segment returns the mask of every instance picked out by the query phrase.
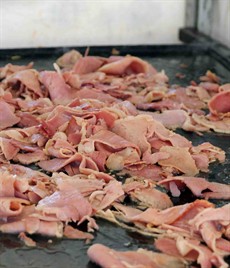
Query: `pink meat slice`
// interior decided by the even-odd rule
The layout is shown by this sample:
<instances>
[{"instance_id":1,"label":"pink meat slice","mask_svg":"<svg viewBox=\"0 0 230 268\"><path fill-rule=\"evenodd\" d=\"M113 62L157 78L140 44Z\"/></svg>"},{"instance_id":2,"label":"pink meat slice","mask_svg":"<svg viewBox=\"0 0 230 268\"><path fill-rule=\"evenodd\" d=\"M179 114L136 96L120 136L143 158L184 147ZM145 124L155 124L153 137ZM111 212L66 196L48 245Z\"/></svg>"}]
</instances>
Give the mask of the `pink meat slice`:
<instances>
[{"instance_id":1,"label":"pink meat slice","mask_svg":"<svg viewBox=\"0 0 230 268\"><path fill-rule=\"evenodd\" d=\"M166 128L170 129L183 128L184 123L188 120L188 114L183 110L167 110L160 113L152 113L152 117L156 120L162 123Z\"/></svg>"},{"instance_id":2,"label":"pink meat slice","mask_svg":"<svg viewBox=\"0 0 230 268\"><path fill-rule=\"evenodd\" d=\"M154 181L158 181L162 179L162 170L160 166L154 165L147 165L146 163L142 163L139 165L131 165L127 166L123 169L121 173L124 174L129 174L132 176L136 176L148 179Z\"/></svg>"},{"instance_id":3,"label":"pink meat slice","mask_svg":"<svg viewBox=\"0 0 230 268\"><path fill-rule=\"evenodd\" d=\"M87 254L89 256L90 260L94 262L99 265L103 268L117 267L122 268L127 268L131 267L136 268L158 268L163 267L167 268L172 267L176 267L181 268L186 266L180 259L171 257L164 254L156 253L142 249L138 249L137 251L128 251L124 252L111 249L101 244L94 244L88 249Z\"/></svg>"},{"instance_id":4,"label":"pink meat slice","mask_svg":"<svg viewBox=\"0 0 230 268\"><path fill-rule=\"evenodd\" d=\"M66 191L62 190L60 191L56 191L51 195L46 197L39 201L38 205L36 206L36 210L49 217L56 219L56 221L60 220L66 222L72 221L76 222L81 220L85 216L90 216L93 212L92 207L86 198L84 198L80 192L76 189Z\"/></svg>"},{"instance_id":5,"label":"pink meat slice","mask_svg":"<svg viewBox=\"0 0 230 268\"><path fill-rule=\"evenodd\" d=\"M96 165L91 158L79 153L77 153L75 154L69 158L54 158L50 160L48 160L40 161L38 164L42 169L53 172L57 171L65 167L70 164L75 165L78 170L84 174L89 174L90 172L90 170L95 170L97 171L98 169Z\"/></svg>"},{"instance_id":6,"label":"pink meat slice","mask_svg":"<svg viewBox=\"0 0 230 268\"><path fill-rule=\"evenodd\" d=\"M169 157L165 159L160 159L162 160L158 161L159 165L164 166L175 168L184 174L188 176L192 176L197 175L199 171L194 160L189 152L189 148L182 148L174 146L162 146L160 150L160 152L169 154Z\"/></svg>"},{"instance_id":7,"label":"pink meat slice","mask_svg":"<svg viewBox=\"0 0 230 268\"><path fill-rule=\"evenodd\" d=\"M48 89L50 96L51 100L56 104L66 104L70 102L74 97L75 99L76 92L73 91L65 82L62 76L56 72L52 71L44 71L40 72L40 80L43 85Z\"/></svg>"},{"instance_id":8,"label":"pink meat slice","mask_svg":"<svg viewBox=\"0 0 230 268\"><path fill-rule=\"evenodd\" d=\"M15 195L15 190L14 186L15 180L15 176L14 176L5 170L0 170L0 197L14 197Z\"/></svg>"},{"instance_id":9,"label":"pink meat slice","mask_svg":"<svg viewBox=\"0 0 230 268\"><path fill-rule=\"evenodd\" d=\"M145 61L144 61L139 58L131 56L125 56L127 57L118 58L117 60L107 64L103 65L98 71L104 72L107 74L118 75L135 73L134 74L140 73L151 74L155 74L156 72L155 68Z\"/></svg>"},{"instance_id":10,"label":"pink meat slice","mask_svg":"<svg viewBox=\"0 0 230 268\"><path fill-rule=\"evenodd\" d=\"M9 104L2 99L0 97L0 130L2 130L12 126L16 124L20 121L20 118L15 115L15 112L14 107Z\"/></svg>"},{"instance_id":11,"label":"pink meat slice","mask_svg":"<svg viewBox=\"0 0 230 268\"><path fill-rule=\"evenodd\" d=\"M141 203L140 204L146 205L149 207L150 207L162 210L173 206L173 205L168 195L156 189L152 188L153 189L141 189L133 190L135 191L128 194L133 198L131 199L137 200Z\"/></svg>"},{"instance_id":12,"label":"pink meat slice","mask_svg":"<svg viewBox=\"0 0 230 268\"><path fill-rule=\"evenodd\" d=\"M221 114L225 114L230 112L230 89L227 90L223 91L222 91L212 97L208 104L209 109L212 114L216 115Z\"/></svg>"},{"instance_id":13,"label":"pink meat slice","mask_svg":"<svg viewBox=\"0 0 230 268\"><path fill-rule=\"evenodd\" d=\"M22 211L24 205L28 205L31 203L28 201L20 198L12 197L0 197L0 217L3 218L11 216L19 215Z\"/></svg>"},{"instance_id":14,"label":"pink meat slice","mask_svg":"<svg viewBox=\"0 0 230 268\"><path fill-rule=\"evenodd\" d=\"M92 56L85 56L87 57L82 57L78 59L72 69L74 73L79 74L86 74L91 73L96 71L101 67L104 62L103 58Z\"/></svg>"},{"instance_id":15,"label":"pink meat slice","mask_svg":"<svg viewBox=\"0 0 230 268\"><path fill-rule=\"evenodd\" d=\"M110 96L110 95L105 93L100 90L96 89L90 89L86 87L87 88L83 88L76 92L76 93L75 97L81 99L94 99L99 100L106 103L117 103L118 101L118 99L114 97Z\"/></svg>"},{"instance_id":16,"label":"pink meat slice","mask_svg":"<svg viewBox=\"0 0 230 268\"><path fill-rule=\"evenodd\" d=\"M192 117L193 120L198 124L202 126L207 130L210 129L218 133L224 133L229 134L230 132L230 118L227 116L224 117L220 119L221 118L214 118L214 120L211 120L213 119L203 115L201 115L193 114Z\"/></svg>"},{"instance_id":17,"label":"pink meat slice","mask_svg":"<svg viewBox=\"0 0 230 268\"><path fill-rule=\"evenodd\" d=\"M6 64L5 66L0 68L0 79L2 79L8 77L14 73L16 73L23 70L30 69L32 68L33 64L33 62L32 62L27 65L14 65L10 63Z\"/></svg>"},{"instance_id":18,"label":"pink meat slice","mask_svg":"<svg viewBox=\"0 0 230 268\"><path fill-rule=\"evenodd\" d=\"M150 115L138 115L134 117L130 116L123 119L116 120L112 129L112 131L124 138L136 144L140 149L143 154L146 151L150 151L151 146L149 142L150 138L152 138L154 134L160 139L164 141L168 141L174 146L187 147L191 147L191 143L183 137L168 130L159 122L153 119ZM136 127L138 124L138 128Z\"/></svg>"},{"instance_id":19,"label":"pink meat slice","mask_svg":"<svg viewBox=\"0 0 230 268\"><path fill-rule=\"evenodd\" d=\"M64 236L69 239L84 239L91 240L95 237L92 234L78 230L78 229L71 227L73 226L67 225L64 228Z\"/></svg>"},{"instance_id":20,"label":"pink meat slice","mask_svg":"<svg viewBox=\"0 0 230 268\"><path fill-rule=\"evenodd\" d=\"M103 190L93 192L89 198L90 202L95 210L101 210L106 208L110 206L113 202L118 201L124 197L124 191L123 191L121 182L119 182L115 180L111 180L104 188Z\"/></svg>"},{"instance_id":21,"label":"pink meat slice","mask_svg":"<svg viewBox=\"0 0 230 268\"><path fill-rule=\"evenodd\" d=\"M83 196L88 196L93 192L98 190L102 190L105 185L105 182L101 180L86 177L83 175L81 175L69 176L63 173L54 173L52 177L55 181L59 190L67 191L73 189L78 189Z\"/></svg>"},{"instance_id":22,"label":"pink meat slice","mask_svg":"<svg viewBox=\"0 0 230 268\"><path fill-rule=\"evenodd\" d=\"M59 221L47 221L41 220L37 217L33 216L34 217L28 217L24 219L14 221L5 223L1 225L0 226L0 231L4 233L9 233L14 234L24 232L30 234L40 234L46 236L52 236L59 237L59 238L63 236L63 223Z\"/></svg>"},{"instance_id":23,"label":"pink meat slice","mask_svg":"<svg viewBox=\"0 0 230 268\"><path fill-rule=\"evenodd\" d=\"M183 238L179 235L175 240L168 238L160 238L155 242L155 246L161 251L167 254L169 254L176 257L182 257L188 260L192 261L196 261L201 267L202 268L221 267L226 268L228 267L227 263L224 261L223 256L213 253L207 246L200 244L199 240L194 240Z\"/></svg>"},{"instance_id":24,"label":"pink meat slice","mask_svg":"<svg viewBox=\"0 0 230 268\"><path fill-rule=\"evenodd\" d=\"M27 165L40 161L48 159L47 158L47 157L43 150L39 149L36 150L36 151L29 153L18 153L13 159L14 161L19 162L22 164Z\"/></svg>"},{"instance_id":25,"label":"pink meat slice","mask_svg":"<svg viewBox=\"0 0 230 268\"><path fill-rule=\"evenodd\" d=\"M22 70L17 72L7 79L8 83L15 80L19 81L35 94L36 98L43 97L43 96L39 82L38 77L38 73L36 70L32 69L27 69L29 70Z\"/></svg>"},{"instance_id":26,"label":"pink meat slice","mask_svg":"<svg viewBox=\"0 0 230 268\"><path fill-rule=\"evenodd\" d=\"M93 146L97 147L97 144L103 145L104 147L99 146L101 150L106 151L109 153L115 152L119 150L125 149L125 148L129 147L133 148L139 152L139 149L136 144L129 141L110 131L106 130L103 130L99 131L88 139L89 140L82 141L86 144L84 144L84 149L88 151L91 150L92 152L93 148L90 148L90 144L85 143L88 141L92 141L95 145Z\"/></svg>"},{"instance_id":27,"label":"pink meat slice","mask_svg":"<svg viewBox=\"0 0 230 268\"><path fill-rule=\"evenodd\" d=\"M229 211L230 207L230 204L227 204L221 207L217 208L215 208L211 207L203 211L202 211L192 219L191 219L190 223L191 227L193 225L195 229L199 229L200 225L205 222L210 221L216 221L229 222L230 220L230 215Z\"/></svg>"},{"instance_id":28,"label":"pink meat slice","mask_svg":"<svg viewBox=\"0 0 230 268\"><path fill-rule=\"evenodd\" d=\"M169 177L166 179L159 182L158 184L163 185L168 189L170 190L173 196L180 196L181 192L180 191L187 187L191 190L194 195L198 197L209 197L209 192L203 192L207 190L212 192L211 193L211 197L226 199L230 199L230 186L228 185L214 182L210 182L204 179L205 178L193 177L189 177L182 176L178 177ZM176 185L175 191L173 191L173 185Z\"/></svg>"},{"instance_id":29,"label":"pink meat slice","mask_svg":"<svg viewBox=\"0 0 230 268\"><path fill-rule=\"evenodd\" d=\"M141 205L158 209L165 209L169 207L174 206L173 205L168 195L154 188L154 187L151 183L147 184L146 181L127 181L127 179L125 183L123 186L124 191L135 201L137 201Z\"/></svg>"},{"instance_id":30,"label":"pink meat slice","mask_svg":"<svg viewBox=\"0 0 230 268\"><path fill-rule=\"evenodd\" d=\"M6 159L6 160L10 160L14 158L16 156L20 149L16 146L13 144L11 139L7 139L7 138L0 137L0 145L1 153L3 154Z\"/></svg>"},{"instance_id":31,"label":"pink meat slice","mask_svg":"<svg viewBox=\"0 0 230 268\"><path fill-rule=\"evenodd\" d=\"M195 210L197 214L199 210L203 210L206 208L213 207L213 204L208 202L209 201L201 200L196 200L196 201L182 205L176 206L159 211L159 210L153 208L149 208L147 209L143 212L136 216L130 218L129 220L133 222L140 222L148 224L149 223L155 226L158 226L163 224L167 224L174 225L177 221L177 226L179 221L181 226L183 223L184 225L183 220L186 222L191 219L191 217L195 215L190 216L190 212Z\"/></svg>"},{"instance_id":32,"label":"pink meat slice","mask_svg":"<svg viewBox=\"0 0 230 268\"><path fill-rule=\"evenodd\" d=\"M71 50L65 53L60 57L57 59L56 63L61 67L69 68L73 67L74 64L81 58L82 58L82 55L77 51L73 49L74 50Z\"/></svg>"}]
</instances>

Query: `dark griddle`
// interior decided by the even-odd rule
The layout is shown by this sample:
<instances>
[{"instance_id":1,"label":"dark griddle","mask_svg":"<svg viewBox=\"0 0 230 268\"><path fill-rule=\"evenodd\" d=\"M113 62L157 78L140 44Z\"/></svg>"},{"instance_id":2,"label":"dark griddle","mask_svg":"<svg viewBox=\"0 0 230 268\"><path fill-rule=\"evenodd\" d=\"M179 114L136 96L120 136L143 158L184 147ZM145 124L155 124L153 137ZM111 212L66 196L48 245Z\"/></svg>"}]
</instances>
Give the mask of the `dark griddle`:
<instances>
[{"instance_id":1,"label":"dark griddle","mask_svg":"<svg viewBox=\"0 0 230 268\"><path fill-rule=\"evenodd\" d=\"M130 54L138 56L150 62L159 70L164 69L170 80L170 84L174 84L187 85L192 80L198 81L199 76L204 74L208 70L215 72L221 77L222 83L230 81L230 68L224 56L215 51L207 45L199 44L194 44L190 45L154 46L114 46L120 51L121 55ZM50 267L61 268L66 267L71 268L98 267L89 261L86 252L90 244L86 245L84 241L73 241L69 240L52 238L52 243L48 243L48 237L32 236L38 243L38 247L33 249L25 247L19 240L16 235L0 234L0 267L11 268L31 268ZM153 240L123 229L103 220L96 220L100 227L99 231L95 233L95 239L91 242L96 243L102 243L117 250L135 250L139 247L153 249ZM39 49L26 49L0 50L0 67L10 62L16 64L26 64L34 60L35 66L38 70L46 69L53 69L52 65L56 58L71 48L41 48ZM178 133L184 135L195 144L199 144L203 142L208 141L225 150L227 155L227 160L224 164L215 163L211 165L210 172L201 175L211 181L222 182L229 184L230 180L230 135L207 133L202 136L193 133L189 133L179 130ZM110 56L113 47L92 47L90 50L90 55ZM174 199L175 204L180 204L191 201L191 194L187 192L179 199ZM180 79L175 77L175 73L180 73L185 74L185 79ZM217 206L224 205L226 201L215 202ZM76 48L84 53L86 47ZM182 68L180 64L187 65L187 68ZM15 61L15 56L21 56Z\"/></svg>"}]
</instances>

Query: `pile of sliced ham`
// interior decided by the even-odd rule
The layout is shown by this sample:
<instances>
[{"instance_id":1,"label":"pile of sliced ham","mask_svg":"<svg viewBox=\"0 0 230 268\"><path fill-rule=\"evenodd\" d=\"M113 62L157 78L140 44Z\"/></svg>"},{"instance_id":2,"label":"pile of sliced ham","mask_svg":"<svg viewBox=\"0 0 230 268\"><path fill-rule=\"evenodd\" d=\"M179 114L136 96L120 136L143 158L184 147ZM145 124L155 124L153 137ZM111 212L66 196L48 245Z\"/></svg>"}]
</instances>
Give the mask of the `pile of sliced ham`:
<instances>
[{"instance_id":1,"label":"pile of sliced ham","mask_svg":"<svg viewBox=\"0 0 230 268\"><path fill-rule=\"evenodd\" d=\"M54 63L55 71L33 69L33 63L23 66L8 64L0 69L0 232L19 234L19 238L28 246L37 246L32 235L37 234L62 238L93 240L95 230L98 230L97 217L101 217L126 228L132 227L134 231L157 237L153 250L139 249L135 252L120 252L99 244L92 245L88 251L89 258L102 267L185 267L190 263L195 262L203 268L220 267L228 267L224 257L230 254L230 206L226 205L218 208L208 199L219 199L230 200L230 186L220 183L210 182L198 176L200 172L209 172L211 162L225 162L225 151L207 142L195 146L186 138L172 131L177 128L198 132L213 130L217 132L230 133L230 84L220 85L219 78L209 70L199 84L194 83L186 87L172 87L164 71L159 72L147 62L134 56L112 56L108 58L83 55L74 50L66 53ZM180 205L174 205L171 197L179 197L187 188L197 200ZM79 228L83 222L87 225L86 231ZM155 247L163 253L153 252ZM123 181L117 178L125 174Z\"/></svg>"}]
</instances>

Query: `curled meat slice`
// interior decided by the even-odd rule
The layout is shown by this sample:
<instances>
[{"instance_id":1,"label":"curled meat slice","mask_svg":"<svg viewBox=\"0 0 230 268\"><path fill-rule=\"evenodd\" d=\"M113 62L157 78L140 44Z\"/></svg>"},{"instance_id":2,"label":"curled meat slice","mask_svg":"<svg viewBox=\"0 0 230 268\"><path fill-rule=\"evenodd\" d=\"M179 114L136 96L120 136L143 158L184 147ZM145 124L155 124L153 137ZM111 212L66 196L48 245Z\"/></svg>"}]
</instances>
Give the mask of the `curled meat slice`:
<instances>
[{"instance_id":1,"label":"curled meat slice","mask_svg":"<svg viewBox=\"0 0 230 268\"><path fill-rule=\"evenodd\" d=\"M128 251L124 252L111 249L101 244L94 244L88 249L87 253L90 259L101 267L104 268L116 267L123 268L131 268L129 267L138 268L158 268L163 267L168 268L172 267L179 268L186 267L186 264L181 259L177 258L167 255L159 253L152 252L141 248L136 251Z\"/></svg>"}]
</instances>

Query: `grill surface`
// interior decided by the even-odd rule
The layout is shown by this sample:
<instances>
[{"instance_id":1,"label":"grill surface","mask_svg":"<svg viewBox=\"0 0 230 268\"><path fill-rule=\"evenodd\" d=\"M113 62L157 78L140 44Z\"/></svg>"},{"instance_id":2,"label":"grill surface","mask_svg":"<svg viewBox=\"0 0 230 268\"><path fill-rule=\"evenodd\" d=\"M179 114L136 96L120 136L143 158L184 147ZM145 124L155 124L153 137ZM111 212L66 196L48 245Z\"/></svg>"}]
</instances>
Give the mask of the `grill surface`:
<instances>
[{"instance_id":1,"label":"grill surface","mask_svg":"<svg viewBox=\"0 0 230 268\"><path fill-rule=\"evenodd\" d=\"M201 45L174 45L172 46L136 46L114 47L120 51L122 55L129 54L139 56L153 64L159 70L164 69L170 80L170 84L188 85L191 80L198 81L199 76L204 74L208 69L220 76L222 83L227 82L230 76L230 72L225 63L221 61L221 56L216 57L207 46ZM89 261L86 252L90 244L86 245L84 241L73 241L69 240L52 238L52 244L48 237L33 236L37 243L38 247L33 249L25 247L19 240L16 235L0 234L0 267L10 268L15 267L20 268L31 267L29 268L52 267L60 268L65 267L93 268L98 267ZM97 219L100 229L95 234L95 238L92 243L102 243L115 249L124 250L135 250L139 247L153 250L153 239L142 236L123 229L103 220ZM0 50L0 67L10 62L14 64L26 64L34 60L35 66L38 70L46 69L53 69L52 65L56 58L70 48L49 48L45 49L26 49L4 50ZM225 150L227 158L224 164L215 163L211 165L209 173L199 174L210 181L221 182L229 184L230 180L230 136L222 134L206 133L203 136L178 130L177 132L189 139L195 144L199 144L203 142L208 141L215 145L220 147ZM90 55L110 56L113 47L94 47L90 49ZM175 204L181 204L191 201L191 194L187 192L179 198L172 199ZM176 73L181 73L185 75L184 79L175 78ZM218 206L228 203L225 201L219 201L214 203ZM76 48L83 52L86 48ZM181 67L188 66L185 68Z\"/></svg>"}]
</instances>

